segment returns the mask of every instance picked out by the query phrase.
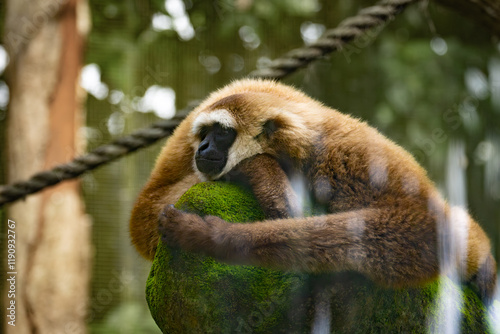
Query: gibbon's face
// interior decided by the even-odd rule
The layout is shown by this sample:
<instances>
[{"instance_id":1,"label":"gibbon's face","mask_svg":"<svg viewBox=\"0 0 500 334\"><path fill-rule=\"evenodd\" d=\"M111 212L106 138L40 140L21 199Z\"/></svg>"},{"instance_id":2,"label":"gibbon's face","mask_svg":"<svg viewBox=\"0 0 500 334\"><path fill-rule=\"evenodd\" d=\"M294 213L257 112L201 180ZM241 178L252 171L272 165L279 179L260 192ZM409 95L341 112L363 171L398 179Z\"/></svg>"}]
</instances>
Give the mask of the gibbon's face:
<instances>
[{"instance_id":1,"label":"gibbon's face","mask_svg":"<svg viewBox=\"0 0 500 334\"><path fill-rule=\"evenodd\" d=\"M192 126L191 131L194 136L193 147L195 151L194 160L194 168L199 177L203 180L215 180L227 173L243 160L260 153L264 152L262 145L265 140L269 138L268 134L274 127L272 121L254 123L247 120L244 125L238 123L233 115L230 111L223 109L214 110L201 112L194 120Z\"/></svg>"},{"instance_id":2,"label":"gibbon's face","mask_svg":"<svg viewBox=\"0 0 500 334\"><path fill-rule=\"evenodd\" d=\"M195 154L195 163L198 170L207 175L217 175L222 172L227 163L229 150L235 141L237 134L236 130L232 128L227 128L219 123L212 123L214 124L202 126L198 134L199 138L201 141Z\"/></svg>"},{"instance_id":3,"label":"gibbon's face","mask_svg":"<svg viewBox=\"0 0 500 334\"><path fill-rule=\"evenodd\" d=\"M305 112L318 107L304 103L299 103L267 93L246 92L246 93L219 96L212 104L207 104L192 115L190 142L195 153L193 159L193 167L197 175L202 181L218 179L230 171L243 160L262 153L266 153L276 157L281 155L296 159L304 159L312 150L313 143L317 138L318 132L309 126L310 121L303 117Z\"/></svg>"}]
</instances>

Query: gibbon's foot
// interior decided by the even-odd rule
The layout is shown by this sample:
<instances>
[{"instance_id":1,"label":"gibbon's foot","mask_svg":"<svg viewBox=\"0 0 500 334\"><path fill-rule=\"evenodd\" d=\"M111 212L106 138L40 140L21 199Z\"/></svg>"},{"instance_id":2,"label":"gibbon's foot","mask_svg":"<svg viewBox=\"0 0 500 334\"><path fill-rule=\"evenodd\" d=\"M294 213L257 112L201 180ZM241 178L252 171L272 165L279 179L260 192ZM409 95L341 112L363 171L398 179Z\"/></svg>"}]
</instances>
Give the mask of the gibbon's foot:
<instances>
[{"instance_id":1,"label":"gibbon's foot","mask_svg":"<svg viewBox=\"0 0 500 334\"><path fill-rule=\"evenodd\" d=\"M202 253L209 255L207 252L215 247L214 235L221 232L229 223L219 218L210 216L203 218L195 214L187 213L177 209L172 205L166 205L159 216L159 221L158 230L162 241L172 248L180 248L187 251Z\"/></svg>"}]
</instances>

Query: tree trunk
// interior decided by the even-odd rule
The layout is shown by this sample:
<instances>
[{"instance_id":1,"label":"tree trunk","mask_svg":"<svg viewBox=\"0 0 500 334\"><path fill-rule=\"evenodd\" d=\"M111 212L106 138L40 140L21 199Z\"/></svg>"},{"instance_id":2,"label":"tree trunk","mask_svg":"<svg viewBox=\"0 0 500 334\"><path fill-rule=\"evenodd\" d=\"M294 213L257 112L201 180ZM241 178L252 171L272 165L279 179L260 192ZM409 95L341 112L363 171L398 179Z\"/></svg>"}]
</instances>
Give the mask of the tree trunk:
<instances>
[{"instance_id":1,"label":"tree trunk","mask_svg":"<svg viewBox=\"0 0 500 334\"><path fill-rule=\"evenodd\" d=\"M78 87L79 74L81 70L85 24L88 20L85 0L8 0L7 4L6 25L4 40L11 59L7 74L11 91L11 99L8 112L7 139L8 145L8 183L25 179L34 173L67 161L82 153L82 140L79 136L79 130L83 124L81 101L83 95ZM90 225L80 195L80 184L78 180L64 183L9 206L6 218L15 221L16 249L15 268L8 268L15 273L15 296L7 300L8 305L15 300L15 327L8 323L13 318L7 318L6 333L60 333L85 331L85 318L88 302Z\"/></svg>"}]
</instances>

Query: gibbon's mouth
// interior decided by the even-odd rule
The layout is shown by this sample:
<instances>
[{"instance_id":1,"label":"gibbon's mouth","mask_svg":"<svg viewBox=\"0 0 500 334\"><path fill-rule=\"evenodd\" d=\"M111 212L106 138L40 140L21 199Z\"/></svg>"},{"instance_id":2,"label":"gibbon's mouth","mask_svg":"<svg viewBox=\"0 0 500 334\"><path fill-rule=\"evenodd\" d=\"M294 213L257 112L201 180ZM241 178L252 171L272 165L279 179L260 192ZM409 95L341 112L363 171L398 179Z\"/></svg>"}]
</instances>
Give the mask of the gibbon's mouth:
<instances>
[{"instance_id":1,"label":"gibbon's mouth","mask_svg":"<svg viewBox=\"0 0 500 334\"><path fill-rule=\"evenodd\" d=\"M218 174L221 173L223 169L226 164L226 159L222 158L217 159L215 158L206 158L196 157L196 166L198 170L202 173L213 176Z\"/></svg>"}]
</instances>

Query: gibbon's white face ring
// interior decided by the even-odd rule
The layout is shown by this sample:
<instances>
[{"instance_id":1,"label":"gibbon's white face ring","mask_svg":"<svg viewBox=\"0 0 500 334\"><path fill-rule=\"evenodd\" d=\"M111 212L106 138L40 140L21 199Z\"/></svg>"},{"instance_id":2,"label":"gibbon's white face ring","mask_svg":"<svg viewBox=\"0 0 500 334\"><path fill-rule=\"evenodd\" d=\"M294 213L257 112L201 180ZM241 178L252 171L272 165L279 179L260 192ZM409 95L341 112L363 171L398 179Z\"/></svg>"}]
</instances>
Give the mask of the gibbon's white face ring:
<instances>
[{"instance_id":1,"label":"gibbon's white face ring","mask_svg":"<svg viewBox=\"0 0 500 334\"><path fill-rule=\"evenodd\" d=\"M219 109L213 111L201 113L193 122L191 130L192 134L197 135L200 131L203 126L209 126L215 123L219 123L226 128L231 128L235 129L237 124L235 120L231 114L227 110L223 109Z\"/></svg>"},{"instance_id":2,"label":"gibbon's white face ring","mask_svg":"<svg viewBox=\"0 0 500 334\"><path fill-rule=\"evenodd\" d=\"M196 175L203 181L220 178L231 170L240 162L245 159L253 156L257 154L263 153L262 147L260 145L251 135L243 134L239 132L233 144L229 150L226 164L222 172L217 175L211 177L201 172L197 169L195 162L193 158L193 165ZM213 111L201 113L193 122L191 130L192 134L197 136L203 126L209 126L218 123L227 128L236 129L236 121L230 113L224 109L219 109ZM200 140L195 140L193 144L194 151L196 152L200 144Z\"/></svg>"}]
</instances>

